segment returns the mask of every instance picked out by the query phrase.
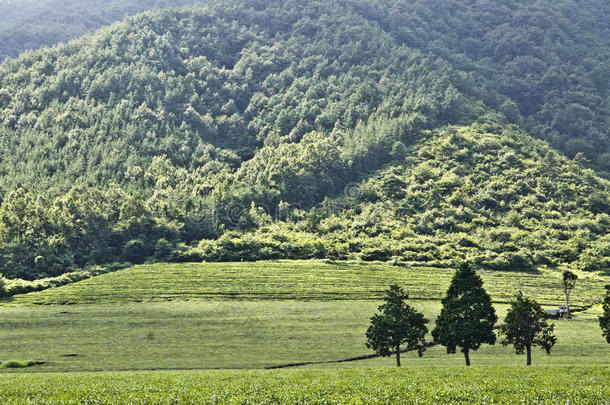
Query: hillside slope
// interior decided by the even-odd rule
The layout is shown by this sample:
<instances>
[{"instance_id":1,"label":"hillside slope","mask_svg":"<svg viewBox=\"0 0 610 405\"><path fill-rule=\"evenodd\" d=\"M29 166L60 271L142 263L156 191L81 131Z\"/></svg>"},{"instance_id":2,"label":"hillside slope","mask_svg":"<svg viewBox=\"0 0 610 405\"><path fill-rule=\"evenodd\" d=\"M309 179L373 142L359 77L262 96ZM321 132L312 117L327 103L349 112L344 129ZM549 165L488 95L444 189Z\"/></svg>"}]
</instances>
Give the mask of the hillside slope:
<instances>
[{"instance_id":1,"label":"hillside slope","mask_svg":"<svg viewBox=\"0 0 610 405\"><path fill-rule=\"evenodd\" d=\"M508 113L512 120L521 122L531 133L548 141L571 157L580 152L593 162L595 167L608 175L610 171L610 142L608 130L610 75L610 28L607 17L610 13L610 4L602 0L573 0L525 2L490 0L480 0L467 2L428 0L405 1L401 0L345 0L338 2L343 9L354 10L363 18L378 25L399 43L443 59L468 77L467 86L476 87L487 103ZM62 0L0 0L0 61L6 56L15 57L22 51L69 40L130 15L147 10L206 3L206 0L106 0L101 2ZM237 2L242 10L268 10L276 8L278 4L247 0ZM516 104L508 103L496 93L509 97Z\"/></svg>"},{"instance_id":2,"label":"hillside slope","mask_svg":"<svg viewBox=\"0 0 610 405\"><path fill-rule=\"evenodd\" d=\"M531 135L547 140L553 147L563 150L570 158L580 152L593 161L599 170L610 172L610 21L610 3L603 0L542 0L533 2L486 0L465 1L417 0L412 1L384 0L363 2L356 0L352 2L360 14L376 21L399 42L442 58L454 68L467 74L470 85L481 90L481 97L489 104L505 112L511 121L520 123ZM509 97L519 108L498 97L496 93Z\"/></svg>"},{"instance_id":3,"label":"hillside slope","mask_svg":"<svg viewBox=\"0 0 610 405\"><path fill-rule=\"evenodd\" d=\"M379 11L397 7L417 17L402 1L375 2L371 8L358 1L249 1L184 10L169 10L137 16L70 43L30 53L0 65L0 188L3 194L0 212L0 270L5 276L31 278L61 274L71 268L120 260L139 263L149 259L182 261L328 257L430 262L444 267L469 256L480 265L500 269L530 270L533 266L569 264L588 270L603 270L608 260L609 184L586 166L601 156L576 153L572 162L521 132L530 125L522 121L521 112L535 120L536 109L524 111L518 96L494 86L494 67L466 69L452 58L410 41ZM590 20L591 32L573 40L593 52L588 64L603 63L603 21ZM570 90L598 97L588 78ZM605 120L602 98L592 112L591 125ZM586 131L600 136L593 149L604 151L603 132ZM442 36L440 27L438 41L457 47L457 39ZM573 23L579 25L596 2L592 1ZM484 4L470 10L484 13Z\"/></svg>"},{"instance_id":4,"label":"hillside slope","mask_svg":"<svg viewBox=\"0 0 610 405\"><path fill-rule=\"evenodd\" d=\"M235 205L231 208L237 223L252 223L256 230L243 236L227 233L215 241L202 241L191 253L204 260L238 260L242 258L258 259L323 256L339 259L390 260L450 267L462 260L470 260L487 269L529 271L540 265L554 266L571 264L584 271L606 271L610 263L610 183L558 154L546 145L510 127L487 122L466 126L449 127L423 134L422 140L407 148L398 143L392 152L393 160L362 181L348 185L343 195L325 201L308 212L285 203L285 221L273 222L267 206L260 205L253 208Z\"/></svg>"}]
</instances>

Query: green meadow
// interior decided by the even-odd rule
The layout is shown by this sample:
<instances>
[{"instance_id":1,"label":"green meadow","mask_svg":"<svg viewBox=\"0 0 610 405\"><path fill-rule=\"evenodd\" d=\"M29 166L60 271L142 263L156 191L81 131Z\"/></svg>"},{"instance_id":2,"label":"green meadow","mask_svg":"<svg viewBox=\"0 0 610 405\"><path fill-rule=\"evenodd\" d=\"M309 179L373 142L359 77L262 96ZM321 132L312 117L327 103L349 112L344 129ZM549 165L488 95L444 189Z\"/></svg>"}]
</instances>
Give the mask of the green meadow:
<instances>
[{"instance_id":1,"label":"green meadow","mask_svg":"<svg viewBox=\"0 0 610 405\"><path fill-rule=\"evenodd\" d=\"M383 291L391 282L403 285L411 295L410 303L430 319L429 329L440 311L440 299L454 271L446 269L393 267L385 265L333 264L317 261L279 261L248 263L163 264L136 266L57 288L13 297L0 305L0 360L31 360L45 363L28 368L27 372L159 370L194 369L256 369L293 363L306 363L305 367L393 366L393 359L382 358L345 362L335 361L374 353L365 347L365 332ZM556 320L557 343L550 357L539 350L534 351L534 366L565 365L610 364L610 353L597 324L600 306L592 306L569 321ZM507 308L508 291L523 290L547 305L561 303L561 290L557 272L547 271L539 273L509 273L481 272L501 320ZM512 349L498 345L483 347L472 356L473 365L492 366L524 364L524 357L514 355ZM447 355L441 347L431 347L421 359L414 354L404 354L404 364L410 366L462 365L462 355ZM590 306L600 296L607 279L590 277L580 280L572 301L578 306ZM23 369L5 368L2 372L19 372Z\"/></svg>"}]
</instances>

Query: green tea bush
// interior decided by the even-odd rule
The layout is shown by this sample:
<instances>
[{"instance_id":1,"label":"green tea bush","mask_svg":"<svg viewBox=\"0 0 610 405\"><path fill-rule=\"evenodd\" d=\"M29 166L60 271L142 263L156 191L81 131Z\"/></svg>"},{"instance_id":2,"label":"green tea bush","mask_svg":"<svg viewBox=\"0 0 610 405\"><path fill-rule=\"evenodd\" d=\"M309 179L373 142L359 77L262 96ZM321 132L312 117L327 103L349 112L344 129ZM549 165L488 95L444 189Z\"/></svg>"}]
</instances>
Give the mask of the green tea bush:
<instances>
[{"instance_id":1,"label":"green tea bush","mask_svg":"<svg viewBox=\"0 0 610 405\"><path fill-rule=\"evenodd\" d=\"M30 367L36 365L36 361L31 361L7 360L9 361L2 362L0 366L0 367L5 368L25 368Z\"/></svg>"}]
</instances>

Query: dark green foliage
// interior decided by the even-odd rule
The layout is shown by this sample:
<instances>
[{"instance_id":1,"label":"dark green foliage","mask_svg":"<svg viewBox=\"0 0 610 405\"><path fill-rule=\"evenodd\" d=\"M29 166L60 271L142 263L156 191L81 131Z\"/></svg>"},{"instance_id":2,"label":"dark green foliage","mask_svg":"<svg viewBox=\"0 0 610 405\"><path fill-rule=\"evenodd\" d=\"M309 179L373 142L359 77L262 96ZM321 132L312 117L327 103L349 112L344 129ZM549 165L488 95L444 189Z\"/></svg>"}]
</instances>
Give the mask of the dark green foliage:
<instances>
[{"instance_id":1,"label":"dark green foliage","mask_svg":"<svg viewBox=\"0 0 610 405\"><path fill-rule=\"evenodd\" d=\"M545 349L546 353L550 354L552 348L557 341L556 337L553 333L554 325L548 323L545 312L535 300L523 296L522 292L519 292L512 301L505 318L504 323L500 328L500 334L504 336L501 342L505 346L510 344L514 346L516 354L520 355L526 353L527 357L526 365L531 365L531 350L532 346L539 346Z\"/></svg>"},{"instance_id":2,"label":"dark green foliage","mask_svg":"<svg viewBox=\"0 0 610 405\"><path fill-rule=\"evenodd\" d=\"M610 75L610 31L606 19L610 12L610 3L604 0L546 0L530 2L491 0L439 2L435 0L386 0L370 1L350 0L362 16L376 21L398 41L412 47L421 49L445 60L461 74L461 89L467 88L476 89L486 104L500 110L510 122L521 123L529 132L546 140L572 157L581 152L600 167L607 165L601 155L609 151L610 141L608 130Z\"/></svg>"},{"instance_id":3,"label":"dark green foliage","mask_svg":"<svg viewBox=\"0 0 610 405\"><path fill-rule=\"evenodd\" d=\"M432 332L434 341L446 347L447 353L455 353L458 346L465 355L466 365L470 365L469 352L477 350L483 344L495 344L496 338L493 328L498 318L492 305L490 297L484 289L482 280L467 263L462 263L460 267L455 274L445 296L442 300L443 307Z\"/></svg>"},{"instance_id":4,"label":"dark green foliage","mask_svg":"<svg viewBox=\"0 0 610 405\"><path fill-rule=\"evenodd\" d=\"M603 314L599 318L599 323L602 330L602 334L606 339L609 344L610 342L610 285L606 285L606 293L602 304Z\"/></svg>"},{"instance_id":5,"label":"dark green foliage","mask_svg":"<svg viewBox=\"0 0 610 405\"><path fill-rule=\"evenodd\" d=\"M406 348L410 350L416 350L421 358L425 349L425 336L428 330L425 325L428 321L422 314L404 302L409 296L397 285L391 285L386 292L385 303L377 309L381 312L371 317L371 323L366 333L367 341L366 345L382 356L389 357L394 353L396 356L397 366L400 366L400 346L406 344Z\"/></svg>"},{"instance_id":6,"label":"dark green foliage","mask_svg":"<svg viewBox=\"0 0 610 405\"><path fill-rule=\"evenodd\" d=\"M5 278L0 276L0 298L2 298L8 296L9 294L6 287L6 280Z\"/></svg>"},{"instance_id":7,"label":"dark green foliage","mask_svg":"<svg viewBox=\"0 0 610 405\"><path fill-rule=\"evenodd\" d=\"M41 363L33 361L33 360L28 361L12 360L8 360L3 362L2 362L0 366L2 368L24 368L31 367L36 365L41 364Z\"/></svg>"},{"instance_id":8,"label":"dark green foliage","mask_svg":"<svg viewBox=\"0 0 610 405\"><path fill-rule=\"evenodd\" d=\"M24 51L52 45L69 40L110 24L123 18L127 15L131 15L148 10L169 7L183 7L188 5L208 3L206 0L106 0L102 1L90 0L73 1L69 0L0 0L0 62L7 57L15 58Z\"/></svg>"},{"instance_id":9,"label":"dark green foliage","mask_svg":"<svg viewBox=\"0 0 610 405\"><path fill-rule=\"evenodd\" d=\"M155 246L155 250L154 254L156 259L168 259L171 254L172 253L174 248L173 244L166 239L162 238L157 241L157 242Z\"/></svg>"},{"instance_id":10,"label":"dark green foliage","mask_svg":"<svg viewBox=\"0 0 610 405\"><path fill-rule=\"evenodd\" d=\"M139 264L143 263L146 259L147 255L147 251L144 242L141 240L137 239L135 240L131 240L127 242L124 248L123 255L124 260L132 263Z\"/></svg>"}]
</instances>

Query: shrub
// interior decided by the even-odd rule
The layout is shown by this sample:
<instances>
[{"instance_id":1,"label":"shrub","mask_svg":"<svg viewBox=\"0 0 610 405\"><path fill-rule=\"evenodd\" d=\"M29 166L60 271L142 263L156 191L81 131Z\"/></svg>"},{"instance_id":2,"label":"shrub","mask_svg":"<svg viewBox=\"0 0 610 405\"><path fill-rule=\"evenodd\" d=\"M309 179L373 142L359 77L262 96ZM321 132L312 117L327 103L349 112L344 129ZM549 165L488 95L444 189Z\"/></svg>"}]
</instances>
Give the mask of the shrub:
<instances>
[{"instance_id":1,"label":"shrub","mask_svg":"<svg viewBox=\"0 0 610 405\"><path fill-rule=\"evenodd\" d=\"M388 248L384 247L378 248L366 248L362 250L361 256L362 260L367 261L385 261L389 260L392 255L392 253Z\"/></svg>"},{"instance_id":2,"label":"shrub","mask_svg":"<svg viewBox=\"0 0 610 405\"><path fill-rule=\"evenodd\" d=\"M517 252L504 252L500 254L494 259L486 264L496 270L515 271L530 271L534 269L534 266L531 259L528 254L522 251Z\"/></svg>"},{"instance_id":3,"label":"shrub","mask_svg":"<svg viewBox=\"0 0 610 405\"><path fill-rule=\"evenodd\" d=\"M1 365L2 368L25 368L33 366L37 364L37 362L31 360L29 361L10 360L3 362Z\"/></svg>"},{"instance_id":4,"label":"shrub","mask_svg":"<svg viewBox=\"0 0 610 405\"><path fill-rule=\"evenodd\" d=\"M167 240L163 238L162 238L157 241L157 242L155 246L155 252L154 254L156 259L166 259L170 256L173 251L173 244Z\"/></svg>"},{"instance_id":5,"label":"shrub","mask_svg":"<svg viewBox=\"0 0 610 405\"><path fill-rule=\"evenodd\" d=\"M4 277L0 276L0 298L9 296L7 289L6 283L6 279Z\"/></svg>"},{"instance_id":6,"label":"shrub","mask_svg":"<svg viewBox=\"0 0 610 405\"><path fill-rule=\"evenodd\" d=\"M146 249L143 241L139 239L134 239L136 240L131 240L125 244L123 255L125 260L132 263L139 264L144 263L147 257L146 253Z\"/></svg>"}]
</instances>

